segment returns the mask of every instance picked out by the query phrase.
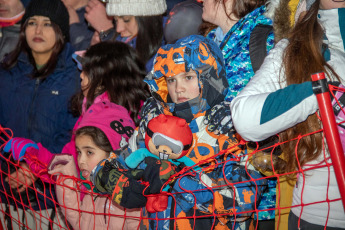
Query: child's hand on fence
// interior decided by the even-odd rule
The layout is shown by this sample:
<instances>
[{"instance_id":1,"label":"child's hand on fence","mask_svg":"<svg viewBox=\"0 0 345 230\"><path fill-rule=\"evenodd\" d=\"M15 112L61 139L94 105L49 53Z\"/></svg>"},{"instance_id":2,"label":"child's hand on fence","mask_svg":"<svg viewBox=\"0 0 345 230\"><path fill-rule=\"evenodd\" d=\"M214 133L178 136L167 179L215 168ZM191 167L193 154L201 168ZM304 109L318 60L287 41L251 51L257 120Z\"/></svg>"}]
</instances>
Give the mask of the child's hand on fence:
<instances>
[{"instance_id":1,"label":"child's hand on fence","mask_svg":"<svg viewBox=\"0 0 345 230\"><path fill-rule=\"evenodd\" d=\"M56 154L50 163L48 167L48 172L49 174L59 176L59 175L72 176L77 177L77 171L76 164L72 155L68 154Z\"/></svg>"},{"instance_id":2,"label":"child's hand on fence","mask_svg":"<svg viewBox=\"0 0 345 230\"><path fill-rule=\"evenodd\" d=\"M15 160L23 160L24 157L26 153L28 153L36 155L38 151L39 148L37 144L33 141L29 139L19 137L15 137L8 141L4 148L4 151L7 152L12 152L12 155Z\"/></svg>"},{"instance_id":3,"label":"child's hand on fence","mask_svg":"<svg viewBox=\"0 0 345 230\"><path fill-rule=\"evenodd\" d=\"M143 194L145 186L136 181L129 172L124 171L117 168L109 161L105 161L103 165L98 167L98 168L91 177L91 180L97 190L103 193L111 195L112 200L123 207L128 208L137 208L144 207L146 203L146 199Z\"/></svg>"}]
</instances>

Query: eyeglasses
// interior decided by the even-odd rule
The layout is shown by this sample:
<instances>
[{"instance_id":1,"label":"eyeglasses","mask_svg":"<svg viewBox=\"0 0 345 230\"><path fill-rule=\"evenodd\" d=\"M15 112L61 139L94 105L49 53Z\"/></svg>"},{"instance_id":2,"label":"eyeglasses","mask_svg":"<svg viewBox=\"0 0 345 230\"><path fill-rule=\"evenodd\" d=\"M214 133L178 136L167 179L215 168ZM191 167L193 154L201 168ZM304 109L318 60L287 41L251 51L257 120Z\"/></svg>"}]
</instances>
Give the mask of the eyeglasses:
<instances>
[{"instance_id":1,"label":"eyeglasses","mask_svg":"<svg viewBox=\"0 0 345 230\"><path fill-rule=\"evenodd\" d=\"M109 0L99 0L100 2L105 3L109 3Z\"/></svg>"}]
</instances>

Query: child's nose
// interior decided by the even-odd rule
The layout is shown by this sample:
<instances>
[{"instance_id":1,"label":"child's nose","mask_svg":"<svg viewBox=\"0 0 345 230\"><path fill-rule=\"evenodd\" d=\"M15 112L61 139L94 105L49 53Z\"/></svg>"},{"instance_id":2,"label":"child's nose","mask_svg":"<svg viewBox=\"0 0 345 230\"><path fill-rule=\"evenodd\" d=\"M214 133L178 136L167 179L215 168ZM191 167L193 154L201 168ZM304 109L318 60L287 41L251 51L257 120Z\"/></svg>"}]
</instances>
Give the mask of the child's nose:
<instances>
[{"instance_id":1,"label":"child's nose","mask_svg":"<svg viewBox=\"0 0 345 230\"><path fill-rule=\"evenodd\" d=\"M185 90L185 87L183 83L182 82L176 81L176 91L177 93L182 92L186 91Z\"/></svg>"},{"instance_id":2,"label":"child's nose","mask_svg":"<svg viewBox=\"0 0 345 230\"><path fill-rule=\"evenodd\" d=\"M86 164L87 161L86 160L87 156L86 158L85 154L81 154L79 157L78 162L79 165L83 165Z\"/></svg>"}]
</instances>

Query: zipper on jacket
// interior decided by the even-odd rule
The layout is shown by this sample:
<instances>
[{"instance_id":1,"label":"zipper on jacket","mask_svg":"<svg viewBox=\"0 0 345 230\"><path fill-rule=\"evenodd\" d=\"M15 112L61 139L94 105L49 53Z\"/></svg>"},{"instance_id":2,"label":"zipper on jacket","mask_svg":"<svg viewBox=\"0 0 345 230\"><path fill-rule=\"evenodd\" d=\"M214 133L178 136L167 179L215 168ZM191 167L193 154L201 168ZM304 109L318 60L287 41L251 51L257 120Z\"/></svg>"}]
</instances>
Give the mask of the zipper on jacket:
<instances>
[{"instance_id":1,"label":"zipper on jacket","mask_svg":"<svg viewBox=\"0 0 345 230\"><path fill-rule=\"evenodd\" d=\"M31 128L32 130L32 125L34 117L33 110L34 110L33 108L34 102L37 96L37 93L40 82L40 80L38 77L35 82L34 95L33 95L31 103L29 108L29 112L28 127L28 139L29 139L33 138L31 136L32 131Z\"/></svg>"}]
</instances>

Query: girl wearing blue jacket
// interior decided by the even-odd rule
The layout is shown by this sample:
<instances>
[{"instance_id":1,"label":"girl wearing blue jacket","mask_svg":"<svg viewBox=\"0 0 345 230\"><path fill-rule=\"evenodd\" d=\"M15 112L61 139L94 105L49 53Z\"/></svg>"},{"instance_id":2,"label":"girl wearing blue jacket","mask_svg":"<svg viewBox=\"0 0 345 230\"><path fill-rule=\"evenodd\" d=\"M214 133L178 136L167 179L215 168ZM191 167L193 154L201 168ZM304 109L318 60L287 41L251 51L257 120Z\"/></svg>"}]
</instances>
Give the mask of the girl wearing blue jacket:
<instances>
[{"instance_id":1,"label":"girl wearing blue jacket","mask_svg":"<svg viewBox=\"0 0 345 230\"><path fill-rule=\"evenodd\" d=\"M69 17L68 12L61 0L32 0L26 9L22 22L19 41L15 50L5 58L0 68L0 122L1 126L12 129L14 137L24 137L41 143L52 152L61 152L62 148L71 138L71 131L76 121L68 109L69 100L80 88L80 78L75 64L72 60L72 53L74 52L69 43ZM20 193L39 180L24 173L22 168L28 169L27 163L20 163L21 168L11 174L11 178L4 174L5 180L14 191ZM34 210L45 209L52 205L50 200L38 197L35 201L29 204ZM26 181L26 185L18 184L17 180Z\"/></svg>"}]
</instances>

